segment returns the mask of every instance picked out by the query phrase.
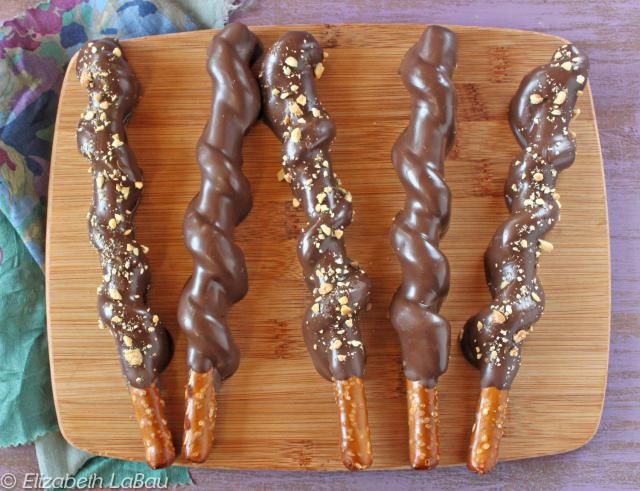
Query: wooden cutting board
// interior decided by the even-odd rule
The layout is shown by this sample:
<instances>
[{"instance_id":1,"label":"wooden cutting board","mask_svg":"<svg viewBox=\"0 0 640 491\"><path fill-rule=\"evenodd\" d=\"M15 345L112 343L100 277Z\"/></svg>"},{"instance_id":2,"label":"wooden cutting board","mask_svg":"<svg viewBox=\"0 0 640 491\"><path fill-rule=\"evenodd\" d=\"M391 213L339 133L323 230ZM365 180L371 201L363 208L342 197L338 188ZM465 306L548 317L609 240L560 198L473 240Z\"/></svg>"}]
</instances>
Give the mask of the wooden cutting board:
<instances>
[{"instance_id":1,"label":"wooden cutting board","mask_svg":"<svg viewBox=\"0 0 640 491\"><path fill-rule=\"evenodd\" d=\"M246 253L251 291L230 315L230 326L243 354L237 374L222 386L216 432L217 442L205 466L218 468L340 470L337 419L332 385L316 374L307 355L301 333L301 320L307 296L296 257L296 236L304 218L292 207L289 187L275 178L280 166L280 144L263 123L256 125L245 143L245 171L254 189L254 210L237 231L237 240ZM329 54L319 93L338 126L333 155L336 170L353 195L356 219L345 235L350 255L363 264L373 280L373 310L364 317L363 332L369 355L366 381L375 469L408 467L404 378L401 373L398 342L387 318L387 307L399 280L399 268L389 244L388 228L404 197L390 161L390 148L407 122L410 101L396 72L402 57L426 26L418 25L298 25L314 34ZM563 203L562 220L549 237L556 250L542 257L540 275L547 294L547 313L526 343L523 366L513 388L508 422L501 452L503 461L569 451L586 443L595 434L601 414L607 375L610 308L609 238L602 161L591 95L588 87L578 105L583 114L571 125L579 137L576 164L561 176L558 187ZM143 447L110 335L97 327L96 288L100 281L98 257L88 242L86 215L92 192L88 165L76 151L76 124L88 97L75 78L75 64L72 60L63 85L56 128L50 180L47 261L47 284L49 339L55 400L61 431L72 444L93 453L125 459L143 460ZM198 188L199 175L194 146L208 116L211 82L205 70L206 48L215 30L123 41L124 50L145 91L127 132L145 175L144 197L137 216L138 238L149 247L153 280L150 302L161 315L177 342L176 354L162 381L170 425L178 445L182 435L185 340L176 323L177 298L190 272L191 260L183 245L181 230L184 210ZM502 195L503 181L518 148L507 123L507 106L521 79L532 68L547 61L563 40L552 36L515 30L453 27L459 37L459 64L454 76L458 94L458 138L446 164L446 175L453 194L453 220L443 246L452 268L451 292L442 312L451 320L455 340L465 320L489 299L481 263L484 249L498 224L507 214ZM478 389L478 373L464 360L456 342L452 344L449 372L440 380L443 466L464 462ZM289 27L256 27L255 31L267 47Z\"/></svg>"}]
</instances>

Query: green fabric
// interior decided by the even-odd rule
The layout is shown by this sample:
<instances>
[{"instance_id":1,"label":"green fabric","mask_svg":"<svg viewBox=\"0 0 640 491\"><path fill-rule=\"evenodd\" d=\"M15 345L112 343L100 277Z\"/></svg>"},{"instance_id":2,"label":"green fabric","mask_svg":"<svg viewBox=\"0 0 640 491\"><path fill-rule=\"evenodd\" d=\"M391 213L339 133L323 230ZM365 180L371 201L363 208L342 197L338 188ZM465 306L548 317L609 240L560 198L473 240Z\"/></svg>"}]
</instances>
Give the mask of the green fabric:
<instances>
[{"instance_id":1,"label":"green fabric","mask_svg":"<svg viewBox=\"0 0 640 491\"><path fill-rule=\"evenodd\" d=\"M97 487L109 488L114 487L121 487L131 489L160 489L165 488L169 485L188 485L193 484L188 472L187 468L174 466L167 469L152 470L145 464L136 462L122 461L100 457L95 457L88 461L75 476L77 487L85 487L79 479L83 479Z\"/></svg>"},{"instance_id":2,"label":"green fabric","mask_svg":"<svg viewBox=\"0 0 640 491\"><path fill-rule=\"evenodd\" d=\"M0 212L0 318L2 322L0 328L0 376L0 447L12 446L24 444L49 433L45 438L51 440L56 434L57 424L51 389L46 332L42 327L45 323L45 298L43 273L6 217ZM193 484L187 468L174 466L168 469L154 471L142 463L96 457L90 459L75 475L76 483L80 477L99 485L102 479L102 487L117 486L133 487L141 482L152 488ZM56 453L56 461L67 451L63 441L47 444L47 451ZM49 472L45 467L43 475L54 478L65 473ZM70 465L66 471L76 470ZM68 484L74 483L69 479Z\"/></svg>"},{"instance_id":3,"label":"green fabric","mask_svg":"<svg viewBox=\"0 0 640 491\"><path fill-rule=\"evenodd\" d=\"M56 415L52 399L46 332L43 328L45 321L45 298L43 273L6 217L0 212L0 361L0 443L2 447L19 445L31 442L43 434L57 429Z\"/></svg>"},{"instance_id":4,"label":"green fabric","mask_svg":"<svg viewBox=\"0 0 640 491\"><path fill-rule=\"evenodd\" d=\"M40 474L48 478L53 478L57 476L62 476L73 475L90 459L95 456L74 447L67 442L59 431L52 431L39 438L35 442L36 455L38 461Z\"/></svg>"}]
</instances>

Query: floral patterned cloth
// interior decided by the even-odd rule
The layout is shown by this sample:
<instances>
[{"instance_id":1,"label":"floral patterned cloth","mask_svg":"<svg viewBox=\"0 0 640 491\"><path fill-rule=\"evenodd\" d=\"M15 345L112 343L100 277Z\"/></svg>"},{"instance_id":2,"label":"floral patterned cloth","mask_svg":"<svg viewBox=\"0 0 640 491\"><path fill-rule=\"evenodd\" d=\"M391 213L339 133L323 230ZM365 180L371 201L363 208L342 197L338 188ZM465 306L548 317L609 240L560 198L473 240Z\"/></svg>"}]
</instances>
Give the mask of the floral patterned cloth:
<instances>
[{"instance_id":1,"label":"floral patterned cloth","mask_svg":"<svg viewBox=\"0 0 640 491\"><path fill-rule=\"evenodd\" d=\"M126 38L220 26L225 19L231 5L230 1L216 0L184 1L154 0L52 0L26 12L24 16L4 23L0 30L0 104L0 210L12 224L38 264L42 267L44 259L44 238L50 153L58 98L66 64L70 58L86 40L107 36Z\"/></svg>"},{"instance_id":2,"label":"floral patterned cloth","mask_svg":"<svg viewBox=\"0 0 640 491\"><path fill-rule=\"evenodd\" d=\"M145 465L94 457L85 464L90 456L69 446L58 433L51 392L44 312L44 242L50 155L58 99L66 65L73 54L88 40L108 36L123 38L223 26L234 0L50 0L3 24L0 28L0 350L4 362L0 369L0 446L18 445L35 441L41 472L51 477L74 473L85 463L82 473L95 472L99 475L115 474L116 481L134 471L152 475ZM169 484L188 483L190 479L185 469L174 468L152 474L169 478Z\"/></svg>"}]
</instances>

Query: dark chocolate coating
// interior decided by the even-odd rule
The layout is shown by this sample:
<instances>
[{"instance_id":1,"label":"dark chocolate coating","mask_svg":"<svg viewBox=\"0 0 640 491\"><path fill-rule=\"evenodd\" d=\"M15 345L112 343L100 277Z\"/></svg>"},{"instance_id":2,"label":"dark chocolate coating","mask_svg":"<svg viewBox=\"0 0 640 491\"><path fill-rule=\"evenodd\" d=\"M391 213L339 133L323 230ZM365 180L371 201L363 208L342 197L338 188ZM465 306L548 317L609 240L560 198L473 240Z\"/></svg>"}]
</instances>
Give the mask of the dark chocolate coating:
<instances>
[{"instance_id":1,"label":"dark chocolate coating","mask_svg":"<svg viewBox=\"0 0 640 491\"><path fill-rule=\"evenodd\" d=\"M93 199L89 214L89 233L92 244L99 251L104 280L98 289L98 307L101 325L108 326L117 344L123 371L131 385L138 388L147 388L166 367L173 353L173 346L169 333L147 305L146 296L150 286L150 272L146 256L147 248L136 240L134 222L135 212L142 196L143 174L127 141L125 125L138 100L139 85L116 40L105 39L87 43L78 54L76 72L81 84L89 91L89 104L78 125L77 142L79 151L90 162L93 179Z\"/></svg>"},{"instance_id":2,"label":"dark chocolate coating","mask_svg":"<svg viewBox=\"0 0 640 491\"><path fill-rule=\"evenodd\" d=\"M303 331L307 348L317 371L327 379L344 380L352 376L363 377L366 357L359 329L360 314L368 305L370 293L370 281L362 269L347 256L342 236L352 219L351 195L342 186L332 169L330 147L335 136L335 124L318 99L315 79L323 74L323 50L313 36L306 32L292 31L284 34L267 53L261 65L260 83L262 91L264 118L283 143L283 168L285 180L290 183L295 203L300 202L308 218L308 224L299 237L298 257L303 269L305 282L315 298L306 311L303 323Z\"/></svg>"},{"instance_id":3,"label":"dark chocolate coating","mask_svg":"<svg viewBox=\"0 0 640 491\"><path fill-rule=\"evenodd\" d=\"M393 248L399 260L402 271L402 283L394 295L390 309L390 319L400 339L404 372L407 379L420 382L428 388L435 388L439 376L447 370L450 345L450 323L438 313L449 291L450 274L448 260L437 246L449 226L451 193L444 179L444 159L454 143L455 129L456 95L452 77L456 64L457 43L455 33L443 27L431 26L426 29L420 39L405 55L400 68L401 79L412 97L412 109L409 124L393 146L392 161L406 193L406 201L404 207L395 218L390 233Z\"/></svg>"},{"instance_id":4,"label":"dark chocolate coating","mask_svg":"<svg viewBox=\"0 0 640 491\"><path fill-rule=\"evenodd\" d=\"M183 227L185 243L194 260L193 273L185 285L178 306L178 321L188 340L187 356L189 368L197 372L206 372L213 367L222 379L231 376L239 366L239 351L227 326L226 317L231 306L243 298L248 291L248 278L243 252L233 241L234 228L249 214L252 202L249 183L242 172L242 145L244 137L257 119L260 109L260 94L257 81L251 71L251 64L260 53L261 48L255 35L243 24L234 23L227 26L214 37L208 49L208 71L213 83L210 118L198 142L197 157L201 172L201 188L186 210Z\"/></svg>"},{"instance_id":5,"label":"dark chocolate coating","mask_svg":"<svg viewBox=\"0 0 640 491\"><path fill-rule=\"evenodd\" d=\"M574 114L575 101L587 82L588 60L574 45L564 45L556 51L550 63L535 69L525 77L511 102L510 111L510 123L516 138L524 151L511 167L505 185L506 202L511 215L496 232L485 254L485 271L493 302L465 323L461 344L465 357L481 371L481 387L510 388L521 362L521 350L523 342L533 325L542 315L544 308L544 292L536 274L540 251L552 248L544 238L558 220L560 213L559 197L555 190L558 173L571 165L575 158L576 142L568 127Z\"/></svg>"}]
</instances>

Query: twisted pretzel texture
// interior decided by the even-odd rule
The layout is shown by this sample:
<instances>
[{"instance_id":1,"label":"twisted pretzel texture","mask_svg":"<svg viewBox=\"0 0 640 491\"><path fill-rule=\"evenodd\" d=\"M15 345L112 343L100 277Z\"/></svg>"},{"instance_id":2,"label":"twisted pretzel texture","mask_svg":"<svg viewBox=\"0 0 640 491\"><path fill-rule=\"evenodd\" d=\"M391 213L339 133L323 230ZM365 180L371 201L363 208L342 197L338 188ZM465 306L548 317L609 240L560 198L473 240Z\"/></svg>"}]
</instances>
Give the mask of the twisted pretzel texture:
<instances>
[{"instance_id":1,"label":"twisted pretzel texture","mask_svg":"<svg viewBox=\"0 0 640 491\"><path fill-rule=\"evenodd\" d=\"M390 320L399 337L407 386L411 465L417 469L432 469L439 462L439 427L437 387L438 377L447 370L450 344L450 323L438 313L449 291L450 272L447 259L439 248L440 239L446 233L450 219L451 193L444 179L444 159L454 143L456 98L452 77L456 65L457 43L455 33L443 27L430 25L424 32L420 39L405 55L400 68L401 79L412 97L412 108L409 124L395 143L392 152L392 161L406 194L405 206L395 218L390 233L392 245L400 263L402 272L402 283L394 295L390 309Z\"/></svg>"},{"instance_id":2,"label":"twisted pretzel texture","mask_svg":"<svg viewBox=\"0 0 640 491\"><path fill-rule=\"evenodd\" d=\"M252 200L249 182L242 172L242 147L243 139L257 119L260 109L260 94L257 81L251 71L251 65L261 53L261 46L255 35L244 24L232 23L219 32L209 45L207 67L213 83L210 118L197 144L197 158L201 172L201 188L186 210L183 228L186 246L193 259L193 272L185 286L178 305L178 321L188 340L187 356L190 372L186 395L187 401L183 450L186 458L195 462L205 461L213 443L216 409L215 385L234 374L239 365L239 352L227 324L227 315L231 307L246 295L248 288L248 277L243 252L233 239L235 227L247 216L251 208Z\"/></svg>"},{"instance_id":3,"label":"twisted pretzel texture","mask_svg":"<svg viewBox=\"0 0 640 491\"><path fill-rule=\"evenodd\" d=\"M269 50L259 68L265 121L283 143L282 172L294 195L293 206L302 206L309 221L298 240L298 257L304 273L304 279L313 299L304 316L303 331L307 348L316 369L326 379L335 381L340 420L343 426L343 463L350 469L362 469L372 464L363 377L366 357L359 326L361 314L369 304L370 280L358 264L347 256L343 236L352 219L352 198L333 171L330 148L335 136L335 124L317 96L316 82L324 73L324 53L318 42L308 32L292 31L283 35ZM355 397L345 404L344 397Z\"/></svg>"},{"instance_id":4,"label":"twisted pretzel texture","mask_svg":"<svg viewBox=\"0 0 640 491\"><path fill-rule=\"evenodd\" d=\"M159 318L147 305L146 296L150 286L150 273L147 257L148 247L139 243L135 237L134 216L142 196L143 176L127 139L125 126L138 100L139 86L118 42L112 38L87 43L78 54L76 72L81 84L89 92L89 103L78 125L77 140L79 152L90 162L93 181L93 199L89 214L89 233L92 244L99 251L104 281L98 288L98 307L101 327L108 327L117 344L122 368L128 382L136 416L142 433L149 465L155 468L169 466L173 460L175 453L164 415L164 405L156 385L157 376L166 368L173 353L172 340Z\"/></svg>"},{"instance_id":5,"label":"twisted pretzel texture","mask_svg":"<svg viewBox=\"0 0 640 491\"><path fill-rule=\"evenodd\" d=\"M467 360L481 370L482 396L478 406L487 417L476 417L468 466L474 471L482 473L490 471L496 464L502 428L495 428L496 421L503 422L508 399L506 394L496 394L488 388L507 393L520 367L523 343L544 311L545 294L537 275L538 259L542 253L553 251L553 245L544 239L559 219L561 206L556 184L559 173L573 164L576 152L575 136L568 127L576 113L575 104L587 81L588 59L573 45L562 45L554 54L550 63L534 69L523 80L510 105L510 123L515 136L523 151L510 167L505 186L505 196L510 215L496 232L485 253L485 273L493 301L465 323L460 345ZM498 441L487 441L488 435L497 435Z\"/></svg>"}]
</instances>

